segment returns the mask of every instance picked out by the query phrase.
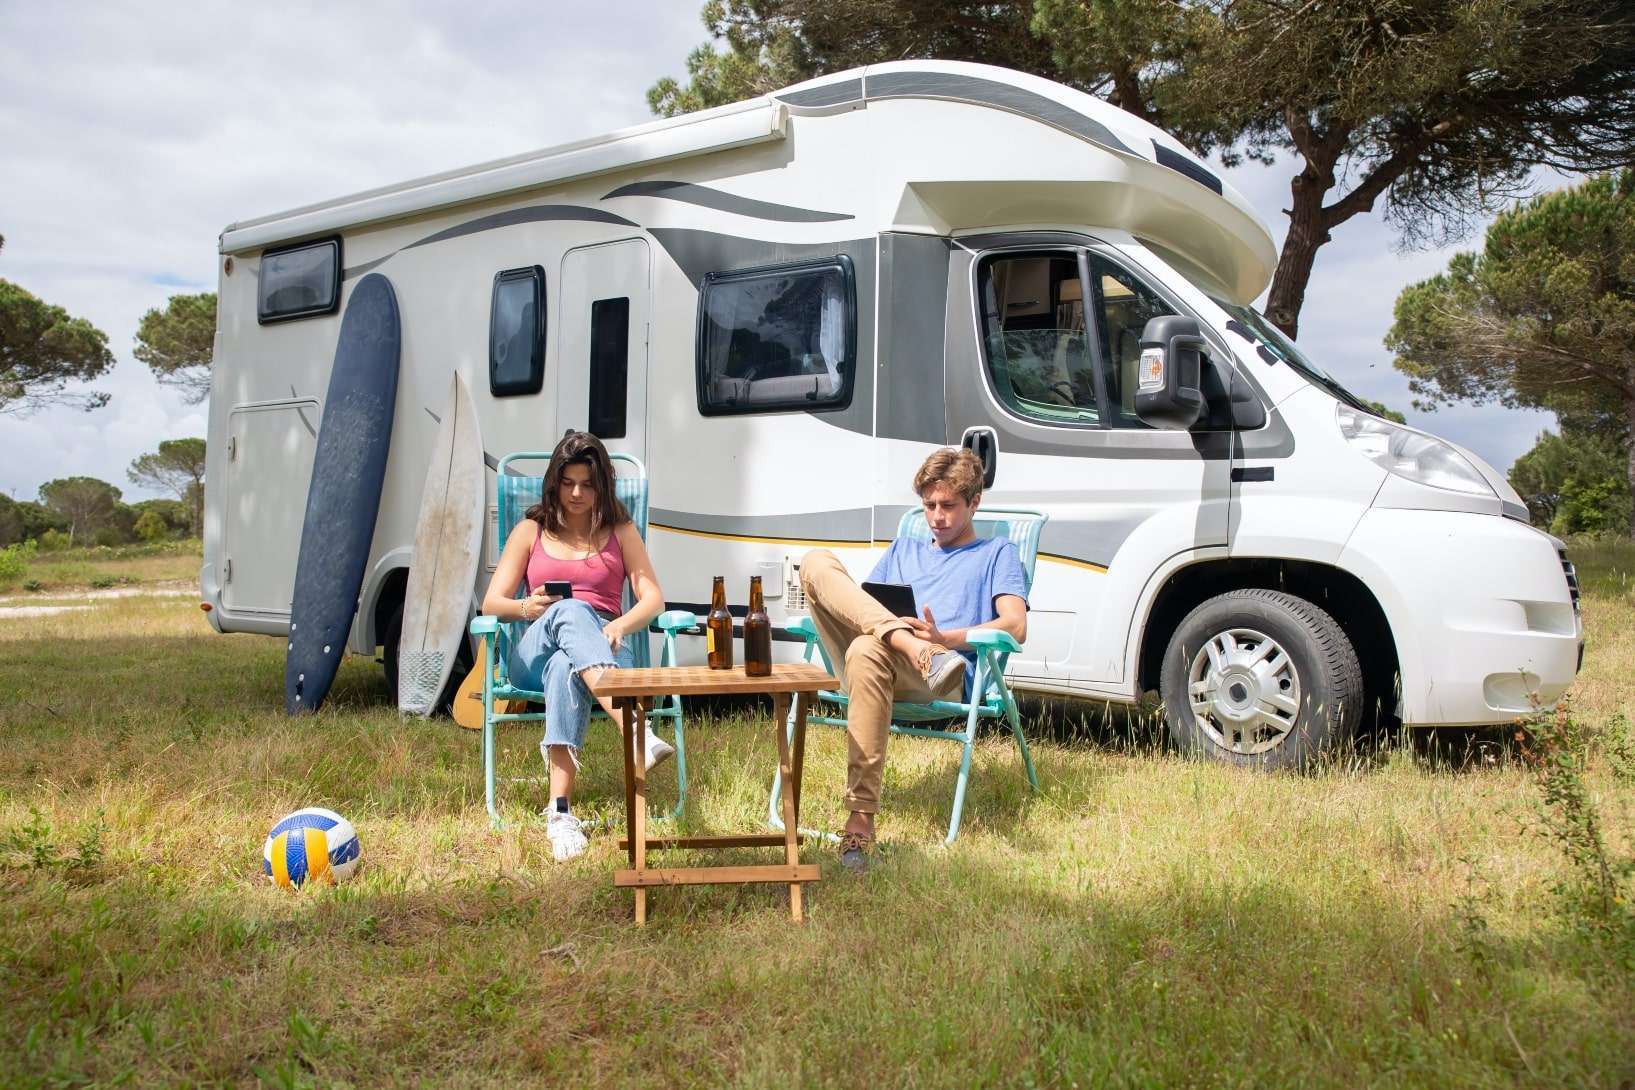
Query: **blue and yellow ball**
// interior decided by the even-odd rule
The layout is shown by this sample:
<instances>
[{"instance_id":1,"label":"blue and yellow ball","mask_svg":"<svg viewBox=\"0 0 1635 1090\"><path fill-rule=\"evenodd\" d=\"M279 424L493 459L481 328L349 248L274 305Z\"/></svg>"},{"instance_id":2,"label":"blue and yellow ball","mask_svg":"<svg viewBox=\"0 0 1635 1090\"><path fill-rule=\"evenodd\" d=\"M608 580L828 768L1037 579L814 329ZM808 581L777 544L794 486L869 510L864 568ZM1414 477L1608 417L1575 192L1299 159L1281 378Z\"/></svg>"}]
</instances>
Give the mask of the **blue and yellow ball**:
<instances>
[{"instance_id":1,"label":"blue and yellow ball","mask_svg":"<svg viewBox=\"0 0 1635 1090\"><path fill-rule=\"evenodd\" d=\"M350 877L357 867L360 859L360 847L355 829L344 817L328 809L308 807L289 814L273 826L264 844L264 872L281 888L298 888L309 882L334 884Z\"/></svg>"}]
</instances>

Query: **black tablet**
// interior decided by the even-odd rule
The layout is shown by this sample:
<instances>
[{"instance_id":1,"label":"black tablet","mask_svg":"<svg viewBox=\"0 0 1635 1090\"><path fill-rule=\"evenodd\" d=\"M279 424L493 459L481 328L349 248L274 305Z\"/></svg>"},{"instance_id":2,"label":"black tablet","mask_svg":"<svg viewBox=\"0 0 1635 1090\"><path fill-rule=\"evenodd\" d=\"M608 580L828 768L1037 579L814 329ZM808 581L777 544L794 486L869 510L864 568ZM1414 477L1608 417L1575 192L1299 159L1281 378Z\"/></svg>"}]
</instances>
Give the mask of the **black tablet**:
<instances>
[{"instance_id":1,"label":"black tablet","mask_svg":"<svg viewBox=\"0 0 1635 1090\"><path fill-rule=\"evenodd\" d=\"M912 587L907 584L876 582L865 582L861 584L862 589L882 604L896 616L917 618L920 616Z\"/></svg>"}]
</instances>

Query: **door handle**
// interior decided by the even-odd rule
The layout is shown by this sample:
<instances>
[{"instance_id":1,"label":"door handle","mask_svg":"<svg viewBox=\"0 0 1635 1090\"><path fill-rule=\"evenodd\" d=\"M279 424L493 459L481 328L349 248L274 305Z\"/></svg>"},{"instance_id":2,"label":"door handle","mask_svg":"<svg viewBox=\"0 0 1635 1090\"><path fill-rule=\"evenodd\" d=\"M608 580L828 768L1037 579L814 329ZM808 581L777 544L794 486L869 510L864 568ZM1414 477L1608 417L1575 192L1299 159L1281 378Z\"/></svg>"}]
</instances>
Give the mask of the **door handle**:
<instances>
[{"instance_id":1,"label":"door handle","mask_svg":"<svg viewBox=\"0 0 1635 1090\"><path fill-rule=\"evenodd\" d=\"M962 435L961 446L974 452L983 464L984 489L992 488L996 477L998 452L997 437L993 429L989 427L972 427L966 429Z\"/></svg>"}]
</instances>

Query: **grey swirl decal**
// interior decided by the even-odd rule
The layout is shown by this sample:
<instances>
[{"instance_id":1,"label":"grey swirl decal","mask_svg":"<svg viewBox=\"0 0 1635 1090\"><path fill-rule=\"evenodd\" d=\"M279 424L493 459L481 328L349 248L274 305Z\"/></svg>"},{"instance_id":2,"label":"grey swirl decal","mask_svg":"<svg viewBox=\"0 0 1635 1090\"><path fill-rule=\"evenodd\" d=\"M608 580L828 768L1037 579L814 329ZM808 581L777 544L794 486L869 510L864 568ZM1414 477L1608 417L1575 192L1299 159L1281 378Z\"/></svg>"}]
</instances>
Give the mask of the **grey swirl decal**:
<instances>
[{"instance_id":1,"label":"grey swirl decal","mask_svg":"<svg viewBox=\"0 0 1635 1090\"><path fill-rule=\"evenodd\" d=\"M678 201L746 217L781 222L828 222L855 219L850 214L811 210L747 198L709 187L673 180L651 180L630 183L606 194L603 200L619 197L648 196Z\"/></svg>"}]
</instances>

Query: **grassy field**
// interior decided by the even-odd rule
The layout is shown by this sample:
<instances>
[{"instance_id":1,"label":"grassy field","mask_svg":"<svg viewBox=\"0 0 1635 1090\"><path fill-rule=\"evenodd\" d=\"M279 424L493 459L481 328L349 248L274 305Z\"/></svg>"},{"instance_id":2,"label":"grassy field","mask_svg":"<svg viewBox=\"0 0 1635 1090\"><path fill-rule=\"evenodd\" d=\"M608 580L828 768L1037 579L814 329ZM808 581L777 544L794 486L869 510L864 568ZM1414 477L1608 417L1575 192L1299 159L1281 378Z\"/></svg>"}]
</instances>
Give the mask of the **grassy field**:
<instances>
[{"instance_id":1,"label":"grassy field","mask_svg":"<svg viewBox=\"0 0 1635 1090\"><path fill-rule=\"evenodd\" d=\"M72 618L0 620L0 1085L12 1087L106 1084L328 1086L420 1085L1205 1086L1620 1086L1635 1078L1635 940L1587 916L1531 764L1499 732L1391 739L1307 776L1258 776L1184 760L1151 743L1149 720L1083 708L1030 709L1044 794L1028 796L1013 747L995 736L980 749L960 842L941 848L957 749L941 742L893 740L879 865L857 880L814 845L804 855L825 865L804 926L791 926L780 890L695 888L654 892L648 929L632 929L630 895L611 888L616 836L601 830L583 859L557 866L532 811L544 802L538 781L509 786L510 831L491 834L483 811L478 738L445 722L400 722L370 661L349 661L323 714L294 723L281 716L282 644L210 632L193 601L152 597L113 600ZM1572 710L1593 743L1580 783L1614 861L1633 853L1628 723L1635 708L1635 551L1628 543L1578 549L1591 644ZM736 713L691 722L692 828L754 827L763 815L773 753L765 718ZM290 895L260 877L260 842L276 817L305 804L336 807L358 826L365 862L351 884ZM815 727L807 750L807 820L836 824L846 750L842 733ZM587 751L580 803L604 818L617 810L619 765L611 727L598 726ZM503 769L525 779L539 773L535 737L520 729L503 736ZM666 804L674 772L655 777Z\"/></svg>"},{"instance_id":2,"label":"grassy field","mask_svg":"<svg viewBox=\"0 0 1635 1090\"><path fill-rule=\"evenodd\" d=\"M201 559L199 543L194 540L148 545L68 549L56 552L35 552L28 560L22 573L9 577L0 572L0 595L30 594L43 596L92 589L172 583L196 587Z\"/></svg>"}]
</instances>

